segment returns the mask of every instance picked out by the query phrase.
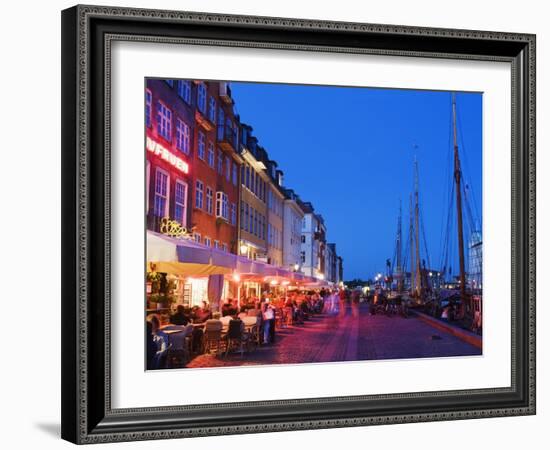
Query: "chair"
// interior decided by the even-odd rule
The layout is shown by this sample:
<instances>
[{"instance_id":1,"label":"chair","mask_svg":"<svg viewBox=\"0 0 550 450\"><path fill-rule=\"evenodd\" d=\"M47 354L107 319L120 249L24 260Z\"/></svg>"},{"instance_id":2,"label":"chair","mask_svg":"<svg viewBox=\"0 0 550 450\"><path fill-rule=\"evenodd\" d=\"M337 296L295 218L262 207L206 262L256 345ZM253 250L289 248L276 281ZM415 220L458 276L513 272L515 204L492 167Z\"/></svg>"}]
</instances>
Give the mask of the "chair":
<instances>
[{"instance_id":1,"label":"chair","mask_svg":"<svg viewBox=\"0 0 550 450\"><path fill-rule=\"evenodd\" d=\"M223 325L221 320L215 319L210 319L205 322L204 337L204 353L210 353L214 348L217 354L221 353L223 341L222 336L222 329Z\"/></svg>"},{"instance_id":2,"label":"chair","mask_svg":"<svg viewBox=\"0 0 550 450\"><path fill-rule=\"evenodd\" d=\"M193 325L182 326L180 331L169 335L170 346L167 355L167 365L172 368L183 367L191 360L191 349L190 345L191 341L189 338L192 334L193 330Z\"/></svg>"},{"instance_id":3,"label":"chair","mask_svg":"<svg viewBox=\"0 0 550 450\"><path fill-rule=\"evenodd\" d=\"M227 332L226 338L227 342L226 347L226 351L225 355L227 356L230 351L236 348L240 350L241 356L242 357L244 353L244 345L248 345L250 337L249 334L244 331L244 324L242 320L234 319L229 322L228 334Z\"/></svg>"}]
</instances>

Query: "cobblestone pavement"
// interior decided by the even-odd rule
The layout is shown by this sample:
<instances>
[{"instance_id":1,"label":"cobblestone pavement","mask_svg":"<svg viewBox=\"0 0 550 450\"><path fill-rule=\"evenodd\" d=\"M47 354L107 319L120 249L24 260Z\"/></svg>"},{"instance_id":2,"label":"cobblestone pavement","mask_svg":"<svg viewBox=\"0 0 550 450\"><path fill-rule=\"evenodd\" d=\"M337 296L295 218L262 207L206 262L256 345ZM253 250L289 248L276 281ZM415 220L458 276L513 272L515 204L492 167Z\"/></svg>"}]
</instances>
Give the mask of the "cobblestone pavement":
<instances>
[{"instance_id":1,"label":"cobblestone pavement","mask_svg":"<svg viewBox=\"0 0 550 450\"><path fill-rule=\"evenodd\" d=\"M481 355L481 350L447 333L436 329L416 318L388 317L384 315L370 316L366 305L361 305L360 309L353 311L349 306L343 314L319 315L301 325L277 329L276 342L272 345L259 347L241 357L240 353L231 354L226 357L213 354L197 356L188 364L188 368L300 363L347 361L386 359L456 356Z\"/></svg>"}]
</instances>

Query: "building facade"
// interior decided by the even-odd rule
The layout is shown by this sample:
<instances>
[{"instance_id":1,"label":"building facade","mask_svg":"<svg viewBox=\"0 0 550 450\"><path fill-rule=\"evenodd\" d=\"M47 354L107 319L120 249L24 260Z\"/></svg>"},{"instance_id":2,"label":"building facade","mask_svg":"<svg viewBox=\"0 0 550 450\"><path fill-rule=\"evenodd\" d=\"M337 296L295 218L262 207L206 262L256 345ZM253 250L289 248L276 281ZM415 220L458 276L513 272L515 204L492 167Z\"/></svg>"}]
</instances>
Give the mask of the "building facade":
<instances>
[{"instance_id":1,"label":"building facade","mask_svg":"<svg viewBox=\"0 0 550 450\"><path fill-rule=\"evenodd\" d=\"M326 245L325 262L325 277L327 281L337 284L339 282L338 278L336 244L334 243L329 243Z\"/></svg>"},{"instance_id":2,"label":"building facade","mask_svg":"<svg viewBox=\"0 0 550 450\"><path fill-rule=\"evenodd\" d=\"M189 204L190 193L192 189L194 173L193 163L194 153L194 141L193 136L196 128L193 105L190 97L186 100L177 94L174 80L147 79L145 92L146 164L146 203L147 229L159 232L163 218L173 220L186 228L191 228L192 209ZM185 82L187 87L192 88L192 82Z\"/></svg>"},{"instance_id":3,"label":"building facade","mask_svg":"<svg viewBox=\"0 0 550 450\"><path fill-rule=\"evenodd\" d=\"M306 275L321 279L325 279L325 259L326 229L322 216L315 213L313 206L310 202L303 202L301 205L304 212L304 217L302 221L301 240L301 262L302 272Z\"/></svg>"},{"instance_id":4,"label":"building facade","mask_svg":"<svg viewBox=\"0 0 550 450\"><path fill-rule=\"evenodd\" d=\"M302 263L301 254L301 235L302 221L304 217L304 212L301 208L299 198L292 189L284 189L285 197L283 204L283 267L289 269L296 271L300 271Z\"/></svg>"},{"instance_id":5,"label":"building facade","mask_svg":"<svg viewBox=\"0 0 550 450\"><path fill-rule=\"evenodd\" d=\"M177 222L189 231L197 242L229 252L237 253L238 224L239 180L241 159L237 152L238 144L238 121L233 110L233 102L228 94L224 83L187 80L172 80L148 79L146 85L146 97L147 211L147 228L159 232L162 219L168 218Z\"/></svg>"},{"instance_id":6,"label":"building facade","mask_svg":"<svg viewBox=\"0 0 550 450\"><path fill-rule=\"evenodd\" d=\"M473 290L482 289L483 280L482 279L482 238L480 232L473 232L470 238L468 248L468 284Z\"/></svg>"},{"instance_id":7,"label":"building facade","mask_svg":"<svg viewBox=\"0 0 550 450\"><path fill-rule=\"evenodd\" d=\"M241 168L240 199L240 222L238 242L240 254L249 258L267 262L268 257L267 240L267 194L268 178L265 172L266 167L264 163L265 158L265 152L258 144L258 140L252 134L252 127L241 123L240 130L241 143L240 148L240 155L243 161Z\"/></svg>"},{"instance_id":8,"label":"building facade","mask_svg":"<svg viewBox=\"0 0 550 450\"><path fill-rule=\"evenodd\" d=\"M267 190L267 216L268 214L267 233L268 263L283 268L283 234L284 228L283 224L284 206L284 195L282 185L282 171L277 169L277 162L268 159L267 164L268 185Z\"/></svg>"}]
</instances>

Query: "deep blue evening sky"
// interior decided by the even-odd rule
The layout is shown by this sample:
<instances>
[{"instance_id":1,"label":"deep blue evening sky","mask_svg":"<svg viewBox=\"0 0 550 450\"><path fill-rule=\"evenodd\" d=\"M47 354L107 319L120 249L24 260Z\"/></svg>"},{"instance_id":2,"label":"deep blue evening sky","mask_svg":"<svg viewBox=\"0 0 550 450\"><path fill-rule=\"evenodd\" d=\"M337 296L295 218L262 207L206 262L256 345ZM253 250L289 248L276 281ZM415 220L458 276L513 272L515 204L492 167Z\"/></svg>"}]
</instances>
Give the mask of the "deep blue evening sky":
<instances>
[{"instance_id":1,"label":"deep blue evening sky","mask_svg":"<svg viewBox=\"0 0 550 450\"><path fill-rule=\"evenodd\" d=\"M432 266L437 266L440 259L442 226L448 206L446 195L450 186L452 174L451 94L447 92L244 83L232 83L232 94L242 121L251 125L261 144L284 172L285 186L294 189L304 201L311 201L316 209L325 219L328 231L328 241L336 243L337 251L344 259L344 279L369 278L376 272L383 272L386 258L392 258L394 253L399 202L403 200L403 234L407 237L409 196L413 185L413 162L415 154L419 164L421 205L424 219L426 238ZM481 214L482 140L482 95L478 93L458 93L457 97L459 140L464 176L469 184L477 209Z\"/></svg>"}]
</instances>

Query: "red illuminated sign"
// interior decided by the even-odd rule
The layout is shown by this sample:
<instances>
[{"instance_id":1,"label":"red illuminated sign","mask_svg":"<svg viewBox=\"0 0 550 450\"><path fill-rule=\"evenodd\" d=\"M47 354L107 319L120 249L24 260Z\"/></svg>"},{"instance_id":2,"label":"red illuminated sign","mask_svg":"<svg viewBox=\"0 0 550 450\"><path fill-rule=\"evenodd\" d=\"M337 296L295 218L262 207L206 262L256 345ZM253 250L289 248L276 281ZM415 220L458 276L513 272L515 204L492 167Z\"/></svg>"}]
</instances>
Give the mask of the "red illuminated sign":
<instances>
[{"instance_id":1,"label":"red illuminated sign","mask_svg":"<svg viewBox=\"0 0 550 450\"><path fill-rule=\"evenodd\" d=\"M169 163L185 174L188 174L189 170L189 165L184 161L180 158L171 152L160 144L149 137L146 137L146 146L147 150L153 153Z\"/></svg>"}]
</instances>

